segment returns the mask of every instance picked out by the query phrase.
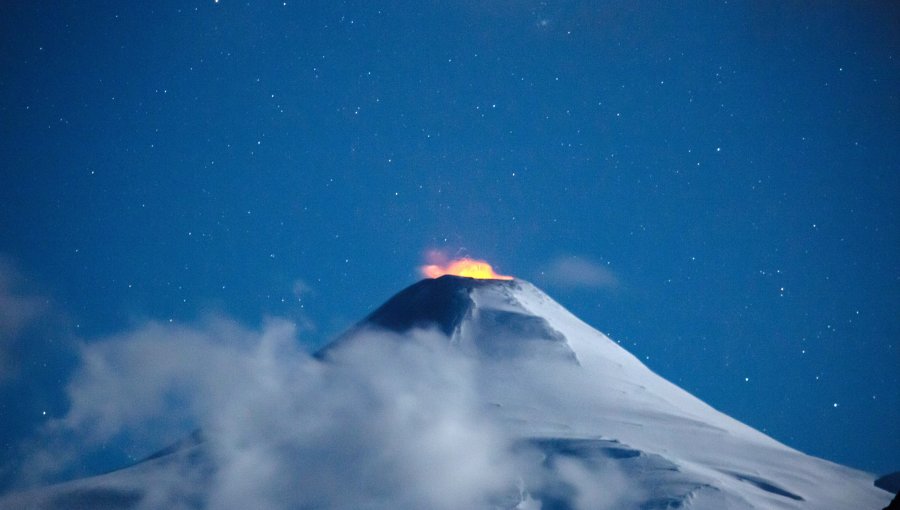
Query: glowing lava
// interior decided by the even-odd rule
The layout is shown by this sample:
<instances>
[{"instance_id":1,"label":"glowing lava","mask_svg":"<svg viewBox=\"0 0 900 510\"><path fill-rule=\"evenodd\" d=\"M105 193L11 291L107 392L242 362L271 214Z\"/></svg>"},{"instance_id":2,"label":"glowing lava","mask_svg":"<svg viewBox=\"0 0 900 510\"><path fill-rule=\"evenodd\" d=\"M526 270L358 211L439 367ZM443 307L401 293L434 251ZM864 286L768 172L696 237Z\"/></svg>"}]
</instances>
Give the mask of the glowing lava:
<instances>
[{"instance_id":1,"label":"glowing lava","mask_svg":"<svg viewBox=\"0 0 900 510\"><path fill-rule=\"evenodd\" d=\"M452 275L480 279L489 279L512 280L513 276L501 275L495 272L490 264L485 261L473 259L465 257L460 259L449 261L443 264L433 264L422 266L420 269L422 275L428 278L437 278L444 275Z\"/></svg>"}]
</instances>

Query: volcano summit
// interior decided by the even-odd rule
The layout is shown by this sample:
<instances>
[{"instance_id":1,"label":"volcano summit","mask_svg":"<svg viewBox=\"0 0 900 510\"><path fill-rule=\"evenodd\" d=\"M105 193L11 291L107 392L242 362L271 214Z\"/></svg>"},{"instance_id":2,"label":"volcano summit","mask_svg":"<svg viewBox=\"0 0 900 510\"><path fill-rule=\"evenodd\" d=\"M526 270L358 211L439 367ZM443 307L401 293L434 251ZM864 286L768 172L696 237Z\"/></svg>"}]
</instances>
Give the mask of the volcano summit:
<instances>
[{"instance_id":1,"label":"volcano summit","mask_svg":"<svg viewBox=\"0 0 900 510\"><path fill-rule=\"evenodd\" d=\"M886 507L893 495L873 485L874 476L801 453L716 410L656 374L612 340L577 318L533 285L523 280L474 279L447 275L408 286L314 357L286 357L262 338L255 360L246 379L235 386L226 412L197 419L205 434L117 472L10 495L0 501L1 508L289 508L720 509L874 509ZM275 404L258 409L269 398Z\"/></svg>"}]
</instances>

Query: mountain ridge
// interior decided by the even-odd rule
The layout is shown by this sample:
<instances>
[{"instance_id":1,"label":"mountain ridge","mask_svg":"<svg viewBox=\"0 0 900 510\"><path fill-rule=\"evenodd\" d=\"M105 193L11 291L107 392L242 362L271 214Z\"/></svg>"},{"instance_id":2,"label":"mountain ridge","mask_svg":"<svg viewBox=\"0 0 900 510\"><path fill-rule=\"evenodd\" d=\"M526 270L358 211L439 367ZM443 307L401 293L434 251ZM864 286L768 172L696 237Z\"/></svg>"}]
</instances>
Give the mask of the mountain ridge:
<instances>
[{"instance_id":1,"label":"mountain ridge","mask_svg":"<svg viewBox=\"0 0 900 510\"><path fill-rule=\"evenodd\" d=\"M438 414L449 412L451 431L460 426L441 401L428 402L428 393L460 379L470 386L479 401L477 422L498 430L508 443L507 461L518 471L518 480L503 491L487 493L484 508L548 509L625 508L644 509L687 508L704 509L739 508L808 509L880 508L887 505L891 495L874 487L872 475L803 454L720 412L660 376L611 339L578 318L538 288L524 280L481 280L452 276L419 281L401 291L315 355L317 371L337 369L347 376L388 362L388 372L412 370L404 361L446 364L444 378L422 385L415 372L374 401L393 406L426 425L431 416L418 406L427 402ZM124 494L112 508L138 508L140 488L174 466L190 472L196 459L203 459L199 484L211 484L221 440L186 441L187 449L167 449L128 469L47 490L37 508L51 508L66 491L112 487ZM185 492L194 501L205 501L203 486ZM419 359L431 349L429 341L444 344L433 358ZM359 388L366 395L382 383L377 379L362 379L374 388ZM410 349L423 342L425 351ZM1 501L0 508L14 507ZM329 450L313 450L327 456Z\"/></svg>"}]
</instances>

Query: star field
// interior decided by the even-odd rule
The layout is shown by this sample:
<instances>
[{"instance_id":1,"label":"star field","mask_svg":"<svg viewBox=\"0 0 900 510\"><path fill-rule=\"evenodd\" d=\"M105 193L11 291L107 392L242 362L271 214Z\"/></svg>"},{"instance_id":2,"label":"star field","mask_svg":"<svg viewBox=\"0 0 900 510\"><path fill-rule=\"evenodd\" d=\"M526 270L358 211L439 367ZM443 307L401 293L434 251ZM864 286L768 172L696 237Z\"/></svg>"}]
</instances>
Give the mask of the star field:
<instances>
[{"instance_id":1,"label":"star field","mask_svg":"<svg viewBox=\"0 0 900 510\"><path fill-rule=\"evenodd\" d=\"M685 8L625 2L394 2L258 2L211 0L128 5L114 2L8 3L0 6L0 298L9 311L1 317L0 444L10 451L44 420L66 413L64 390L76 344L112 336L147 319L186 324L211 314L224 314L250 326L276 315L297 322L300 342L316 349L416 278L428 249L488 259L502 273L526 278L632 352L654 370L718 409L804 452L877 473L898 470L900 282L897 194L900 189L900 11L885 4L804 6L779 3L707 2Z\"/></svg>"}]
</instances>

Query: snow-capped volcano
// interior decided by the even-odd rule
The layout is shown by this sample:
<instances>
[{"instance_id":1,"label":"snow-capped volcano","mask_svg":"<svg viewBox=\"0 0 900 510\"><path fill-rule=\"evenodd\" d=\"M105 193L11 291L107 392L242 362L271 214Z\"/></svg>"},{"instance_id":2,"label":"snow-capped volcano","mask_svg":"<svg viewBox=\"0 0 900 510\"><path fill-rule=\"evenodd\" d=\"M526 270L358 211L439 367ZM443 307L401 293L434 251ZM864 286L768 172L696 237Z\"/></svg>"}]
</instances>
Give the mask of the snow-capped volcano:
<instances>
[{"instance_id":1,"label":"snow-capped volcano","mask_svg":"<svg viewBox=\"0 0 900 510\"><path fill-rule=\"evenodd\" d=\"M487 360L530 358L565 358L577 363L577 359L567 338L551 326L541 313L534 313L523 305L530 293L536 304L544 302L556 304L532 285L521 280L476 279L448 275L435 279L425 279L401 291L322 352L322 355L339 347L365 329L384 329L403 334L417 328L421 329L436 328L464 353Z\"/></svg>"},{"instance_id":2,"label":"snow-capped volcano","mask_svg":"<svg viewBox=\"0 0 900 510\"><path fill-rule=\"evenodd\" d=\"M629 493L644 495L631 502L641 508L882 508L890 495L874 487L870 475L803 454L718 411L656 374L615 342L573 315L535 286L523 280L483 280L446 276L432 280L423 280L402 291L359 324L358 328L381 327L400 332L435 325L466 354L480 358L484 377L480 384L485 396L516 435L538 447L546 467L563 458L578 465L602 488L604 474L618 472L620 485L630 486ZM551 498L565 508L573 507L573 494L565 490ZM330 350L353 337L352 332Z\"/></svg>"},{"instance_id":3,"label":"snow-capped volcano","mask_svg":"<svg viewBox=\"0 0 900 510\"><path fill-rule=\"evenodd\" d=\"M447 276L419 281L396 295L308 362L314 371L335 371L345 379L363 371L372 371L349 395L365 395L355 407L329 407L322 414L332 427L351 430L333 443L317 438L312 448L302 430L320 431L303 424L301 433L282 435L282 423L270 425L277 449L261 449L268 454L300 456L282 464L276 475L294 483L287 492L266 495L268 508L375 508L460 507L566 509L611 508L657 509L678 508L717 509L874 509L886 507L893 495L875 487L871 475L798 452L721 413L656 374L612 340L573 315L533 285L522 280L483 280ZM214 423L207 442L192 441L119 472L0 499L0 509L26 504L34 508L63 508L67 497L100 498L107 508L173 507L172 501L189 508L228 507L233 504L216 493L220 478L247 462L247 451L260 456L260 449L234 446L228 435L229 423ZM195 475L195 482L160 496L160 481L173 471ZM341 399L349 392L326 383L322 399ZM360 492L355 498L323 490L326 484L338 484L345 493ZM424 351L408 347L425 336ZM463 499L453 499L456 492L472 492ZM366 425L345 425L362 419ZM446 391L461 384L466 390Z\"/></svg>"}]
</instances>

